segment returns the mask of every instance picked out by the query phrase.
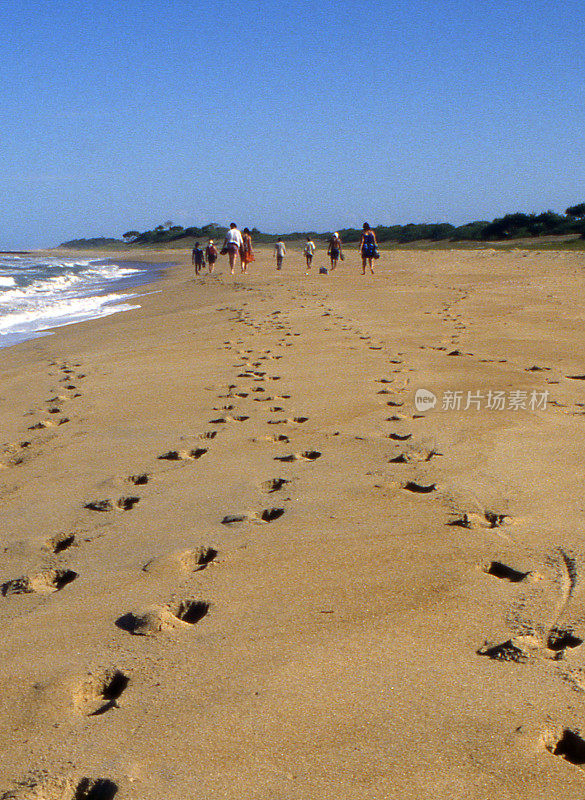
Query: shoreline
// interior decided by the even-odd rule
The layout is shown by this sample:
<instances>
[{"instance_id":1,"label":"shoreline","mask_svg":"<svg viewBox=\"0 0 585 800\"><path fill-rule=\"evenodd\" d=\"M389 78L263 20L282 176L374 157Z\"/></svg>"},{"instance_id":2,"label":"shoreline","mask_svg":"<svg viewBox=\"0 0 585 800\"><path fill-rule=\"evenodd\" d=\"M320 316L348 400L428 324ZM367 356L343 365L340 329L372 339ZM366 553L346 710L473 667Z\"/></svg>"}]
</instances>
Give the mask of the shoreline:
<instances>
[{"instance_id":1,"label":"shoreline","mask_svg":"<svg viewBox=\"0 0 585 800\"><path fill-rule=\"evenodd\" d=\"M217 274L194 279L188 251L172 252L175 260L133 314L116 314L55 329L52 335L0 349L4 377L0 411L3 439L0 457L0 620L4 633L1 647L0 788L16 799L72 797L86 784L126 800L239 797L362 798L433 796L447 800L458 794L506 800L513 794L532 800L582 791L582 771L562 755L567 730L581 741L585 663L585 599L580 590L585 560L585 520L582 513L583 327L583 256L571 253L383 251L374 276L361 276L356 252L329 276L304 273L301 253L290 254L277 274L270 252L259 249L249 277L231 276L221 258ZM511 393L549 392L545 407L513 409ZM437 406L421 413L413 404L417 388L435 393ZM508 406L487 408L488 393L504 393ZM442 408L453 392L461 392L461 407Z\"/></svg>"},{"instance_id":2,"label":"shoreline","mask_svg":"<svg viewBox=\"0 0 585 800\"><path fill-rule=\"evenodd\" d=\"M88 254L72 252L66 256L43 251L30 256L26 262L21 259L14 262L15 268L6 299L16 293L17 299L3 300L2 334L0 338L0 350L29 340L51 335L59 328L135 309L132 303L140 297L143 288L158 281L171 263L123 258L118 259L96 253ZM12 261L8 258L3 260L3 269L10 274ZM119 265L125 265L126 272L114 276L111 270L117 270ZM86 266L88 272L77 272L80 264ZM56 291L51 284L60 281L59 287ZM59 268L55 274L50 270L51 265ZM95 274L102 270L101 281ZM10 308L9 313L3 313L5 308ZM49 266L43 267L46 259Z\"/></svg>"}]
</instances>

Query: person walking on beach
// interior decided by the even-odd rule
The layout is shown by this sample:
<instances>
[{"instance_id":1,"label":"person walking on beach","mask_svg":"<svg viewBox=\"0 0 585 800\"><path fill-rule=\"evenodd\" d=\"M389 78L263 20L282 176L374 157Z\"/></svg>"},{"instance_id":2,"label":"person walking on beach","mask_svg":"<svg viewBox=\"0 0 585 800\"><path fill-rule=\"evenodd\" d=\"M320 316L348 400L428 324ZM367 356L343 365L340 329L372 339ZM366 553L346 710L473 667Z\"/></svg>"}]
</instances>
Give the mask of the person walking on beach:
<instances>
[{"instance_id":1,"label":"person walking on beach","mask_svg":"<svg viewBox=\"0 0 585 800\"><path fill-rule=\"evenodd\" d=\"M214 240L210 239L207 246L205 250L205 255L208 265L208 270L210 274L214 271L214 267L218 257L218 253L217 249L214 244Z\"/></svg>"},{"instance_id":2,"label":"person walking on beach","mask_svg":"<svg viewBox=\"0 0 585 800\"><path fill-rule=\"evenodd\" d=\"M371 274L374 274L372 263L373 259L379 257L375 233L367 222L364 222L363 227L363 231L360 243L360 252L362 259L362 275L365 275L366 267L366 263L368 264Z\"/></svg>"},{"instance_id":3,"label":"person walking on beach","mask_svg":"<svg viewBox=\"0 0 585 800\"><path fill-rule=\"evenodd\" d=\"M192 263L195 267L195 275L198 276L205 264L204 256L204 252L201 248L199 242L196 242L192 252Z\"/></svg>"},{"instance_id":4,"label":"person walking on beach","mask_svg":"<svg viewBox=\"0 0 585 800\"><path fill-rule=\"evenodd\" d=\"M286 248L284 243L280 238L275 244L274 248L274 252L276 259L276 269L281 270L283 262L284 256L286 253Z\"/></svg>"},{"instance_id":5,"label":"person walking on beach","mask_svg":"<svg viewBox=\"0 0 585 800\"><path fill-rule=\"evenodd\" d=\"M223 249L228 255L231 274L234 274L235 261L238 253L243 244L242 234L241 233L234 222L232 222L225 236Z\"/></svg>"},{"instance_id":6,"label":"person walking on beach","mask_svg":"<svg viewBox=\"0 0 585 800\"><path fill-rule=\"evenodd\" d=\"M247 265L256 259L253 252L251 235L249 229L245 226L242 237L243 243L240 249L241 273L247 273Z\"/></svg>"},{"instance_id":7,"label":"person walking on beach","mask_svg":"<svg viewBox=\"0 0 585 800\"><path fill-rule=\"evenodd\" d=\"M329 243L328 252L331 262L331 270L334 270L337 266L338 261L343 259L341 240L338 232L334 232L334 233Z\"/></svg>"},{"instance_id":8,"label":"person walking on beach","mask_svg":"<svg viewBox=\"0 0 585 800\"><path fill-rule=\"evenodd\" d=\"M304 248L304 254L306 261L307 270L306 274L308 275L312 264L313 257L315 250L315 245L310 236L306 236L306 242Z\"/></svg>"}]
</instances>

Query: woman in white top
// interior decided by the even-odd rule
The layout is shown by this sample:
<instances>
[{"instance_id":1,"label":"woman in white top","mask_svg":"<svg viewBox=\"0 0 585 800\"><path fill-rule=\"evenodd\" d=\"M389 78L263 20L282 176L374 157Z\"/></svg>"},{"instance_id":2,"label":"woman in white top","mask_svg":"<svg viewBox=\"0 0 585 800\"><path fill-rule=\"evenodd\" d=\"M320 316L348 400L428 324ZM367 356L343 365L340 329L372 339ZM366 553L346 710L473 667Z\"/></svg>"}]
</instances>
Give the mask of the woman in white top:
<instances>
[{"instance_id":1,"label":"woman in white top","mask_svg":"<svg viewBox=\"0 0 585 800\"><path fill-rule=\"evenodd\" d=\"M234 274L235 261L238 253L243 244L243 240L242 235L234 222L232 222L229 229L226 234L223 247L227 250L229 261L231 274Z\"/></svg>"}]
</instances>

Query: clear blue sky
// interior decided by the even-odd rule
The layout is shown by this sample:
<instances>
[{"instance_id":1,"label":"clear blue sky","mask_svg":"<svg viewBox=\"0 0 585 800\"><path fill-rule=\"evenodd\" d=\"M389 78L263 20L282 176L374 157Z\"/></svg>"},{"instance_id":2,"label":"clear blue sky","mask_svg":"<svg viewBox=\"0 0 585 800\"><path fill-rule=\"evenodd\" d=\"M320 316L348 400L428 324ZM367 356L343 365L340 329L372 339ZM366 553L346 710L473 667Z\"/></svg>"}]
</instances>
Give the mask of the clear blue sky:
<instances>
[{"instance_id":1,"label":"clear blue sky","mask_svg":"<svg viewBox=\"0 0 585 800\"><path fill-rule=\"evenodd\" d=\"M273 232L370 224L487 219L513 211L561 210L585 199L585 109L583 93L585 40L583 5L575 0L417 0L386 2L298 0L285 4L248 0L237 3L134 0L6 0L0 6L1 91L0 178L3 194L0 249L51 245L80 236L117 236L129 229L147 229L168 220L185 225L235 222Z\"/></svg>"}]
</instances>

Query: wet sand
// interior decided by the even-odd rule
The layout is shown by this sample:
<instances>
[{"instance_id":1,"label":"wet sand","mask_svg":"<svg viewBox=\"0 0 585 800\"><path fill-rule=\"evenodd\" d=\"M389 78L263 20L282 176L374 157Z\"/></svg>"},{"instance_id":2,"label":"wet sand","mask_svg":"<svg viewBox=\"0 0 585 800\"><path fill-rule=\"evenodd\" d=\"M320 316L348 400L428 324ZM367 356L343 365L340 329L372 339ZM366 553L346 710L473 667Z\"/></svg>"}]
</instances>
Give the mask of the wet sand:
<instances>
[{"instance_id":1,"label":"wet sand","mask_svg":"<svg viewBox=\"0 0 585 800\"><path fill-rule=\"evenodd\" d=\"M217 276L193 279L189 253L172 253L179 262L138 301L142 308L60 329L52 335L2 350L1 548L0 791L4 797L43 800L217 800L221 798L379 800L580 797L585 779L585 652L583 430L585 424L584 255L563 252L413 251L383 253L374 276L361 276L353 252L332 276L304 275L301 253L287 256L282 274L275 271L270 251L260 252L249 277L229 276L222 258ZM413 403L417 388L436 396L436 408L419 412Z\"/></svg>"}]
</instances>

